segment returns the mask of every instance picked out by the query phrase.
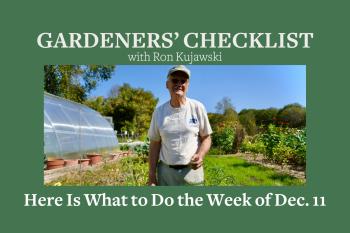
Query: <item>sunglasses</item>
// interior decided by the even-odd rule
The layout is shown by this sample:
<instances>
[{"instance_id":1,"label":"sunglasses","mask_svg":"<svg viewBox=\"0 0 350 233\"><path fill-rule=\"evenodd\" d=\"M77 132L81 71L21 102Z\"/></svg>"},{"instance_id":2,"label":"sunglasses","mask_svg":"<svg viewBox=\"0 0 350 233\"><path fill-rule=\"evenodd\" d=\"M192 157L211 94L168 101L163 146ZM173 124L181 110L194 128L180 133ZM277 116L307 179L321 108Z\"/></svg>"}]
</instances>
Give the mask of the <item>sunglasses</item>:
<instances>
[{"instance_id":1,"label":"sunglasses","mask_svg":"<svg viewBox=\"0 0 350 233\"><path fill-rule=\"evenodd\" d=\"M178 84L179 83L183 84L187 82L187 79L179 79L173 78L175 79L171 79L171 82L174 84Z\"/></svg>"}]
</instances>

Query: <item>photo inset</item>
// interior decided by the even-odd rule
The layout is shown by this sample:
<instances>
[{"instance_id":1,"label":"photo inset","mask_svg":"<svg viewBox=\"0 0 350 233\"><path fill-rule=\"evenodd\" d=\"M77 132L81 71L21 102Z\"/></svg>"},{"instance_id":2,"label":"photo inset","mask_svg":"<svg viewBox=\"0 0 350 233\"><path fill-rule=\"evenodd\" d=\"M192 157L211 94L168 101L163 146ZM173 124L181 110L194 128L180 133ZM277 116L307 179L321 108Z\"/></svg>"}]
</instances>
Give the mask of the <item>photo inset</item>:
<instances>
[{"instance_id":1,"label":"photo inset","mask_svg":"<svg viewBox=\"0 0 350 233\"><path fill-rule=\"evenodd\" d=\"M44 162L43 169L45 186L300 186L306 183L306 75L306 65L44 65Z\"/></svg>"}]
</instances>

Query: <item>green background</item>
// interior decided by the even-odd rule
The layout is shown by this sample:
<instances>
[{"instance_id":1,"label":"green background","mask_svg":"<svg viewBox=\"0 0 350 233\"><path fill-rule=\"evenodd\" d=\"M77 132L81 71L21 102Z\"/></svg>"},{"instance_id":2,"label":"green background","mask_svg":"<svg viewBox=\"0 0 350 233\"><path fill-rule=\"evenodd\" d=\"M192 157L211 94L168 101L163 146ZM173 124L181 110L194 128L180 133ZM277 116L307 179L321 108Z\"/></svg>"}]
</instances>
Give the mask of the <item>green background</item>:
<instances>
[{"instance_id":1,"label":"green background","mask_svg":"<svg viewBox=\"0 0 350 233\"><path fill-rule=\"evenodd\" d=\"M55 232L70 231L83 232L130 231L177 232L181 231L222 232L230 230L246 232L261 231L278 232L313 231L318 232L341 231L348 229L349 190L348 173L349 156L347 148L349 127L348 123L349 51L349 5L344 1L276 1L214 1L191 3L187 1L131 1L127 4L114 1L77 2L61 0L57 1L6 1L1 3L1 102L2 106L1 117L1 159L1 223L1 232ZM43 128L43 64L128 64L127 55L132 50L122 49L40 49L36 43L37 35L42 32L177 32L183 34L189 32L242 32L314 32L314 38L311 42L312 49L224 49L224 64L307 64L307 112L308 140L307 185L303 187L98 187L44 187L42 170ZM204 195L208 193L224 193L230 195L239 195L244 192L255 197L270 192L299 196L326 196L327 207L322 208L310 207L284 207L244 208L240 207L152 208L142 208L66 207L24 208L24 193L36 193L40 195L64 196L68 193L79 194L104 192L114 196L135 194L148 196L152 193L175 196L188 192L194 195Z\"/></svg>"}]
</instances>

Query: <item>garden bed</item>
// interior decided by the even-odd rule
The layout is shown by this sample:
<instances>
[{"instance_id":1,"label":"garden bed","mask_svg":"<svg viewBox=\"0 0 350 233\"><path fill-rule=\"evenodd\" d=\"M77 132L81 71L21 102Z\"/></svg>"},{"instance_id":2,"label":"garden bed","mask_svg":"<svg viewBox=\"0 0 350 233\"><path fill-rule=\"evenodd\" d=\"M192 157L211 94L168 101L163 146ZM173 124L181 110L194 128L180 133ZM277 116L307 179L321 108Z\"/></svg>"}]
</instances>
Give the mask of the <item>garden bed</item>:
<instances>
[{"instance_id":1,"label":"garden bed","mask_svg":"<svg viewBox=\"0 0 350 233\"><path fill-rule=\"evenodd\" d=\"M294 177L305 181L306 177L305 168L301 166L283 165L276 164L267 159L266 158L266 157L260 154L243 153L239 153L234 155L232 155L241 158L247 161L247 162L261 165L265 167L273 169L279 172L287 174Z\"/></svg>"},{"instance_id":2,"label":"garden bed","mask_svg":"<svg viewBox=\"0 0 350 233\"><path fill-rule=\"evenodd\" d=\"M54 181L58 180L62 177L77 173L82 173L86 171L93 172L99 170L103 166L106 164L112 163L118 160L123 157L128 156L131 154L128 152L120 152L118 153L112 154L99 162L90 166L92 165L75 164L73 165L67 166L60 168L49 170L44 170L44 184L48 184L50 183L52 185ZM87 164L89 164L89 160L88 160Z\"/></svg>"}]
</instances>

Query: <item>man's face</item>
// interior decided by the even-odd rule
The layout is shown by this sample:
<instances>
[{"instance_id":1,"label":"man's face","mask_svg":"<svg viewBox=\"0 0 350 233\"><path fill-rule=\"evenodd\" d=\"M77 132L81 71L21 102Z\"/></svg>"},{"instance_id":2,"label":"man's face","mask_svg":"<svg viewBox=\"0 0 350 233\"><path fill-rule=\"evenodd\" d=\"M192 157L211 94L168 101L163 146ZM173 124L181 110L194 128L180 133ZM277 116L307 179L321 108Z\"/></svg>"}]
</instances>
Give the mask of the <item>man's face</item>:
<instances>
[{"instance_id":1,"label":"man's face","mask_svg":"<svg viewBox=\"0 0 350 233\"><path fill-rule=\"evenodd\" d=\"M189 82L188 78L186 74L182 72L173 72L169 77L166 83L166 87L167 87L172 97L173 96L182 97L186 96L187 90L188 90Z\"/></svg>"}]
</instances>

